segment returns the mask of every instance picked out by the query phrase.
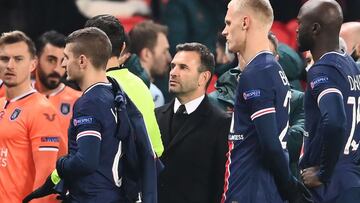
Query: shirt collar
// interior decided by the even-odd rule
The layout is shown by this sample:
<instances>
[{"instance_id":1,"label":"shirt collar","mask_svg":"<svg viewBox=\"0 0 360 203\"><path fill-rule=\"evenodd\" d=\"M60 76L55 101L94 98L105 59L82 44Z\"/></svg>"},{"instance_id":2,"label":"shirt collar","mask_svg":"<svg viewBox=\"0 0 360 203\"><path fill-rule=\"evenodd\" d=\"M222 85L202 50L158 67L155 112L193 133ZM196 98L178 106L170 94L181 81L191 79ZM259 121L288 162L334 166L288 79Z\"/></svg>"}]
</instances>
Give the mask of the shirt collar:
<instances>
[{"instance_id":1,"label":"shirt collar","mask_svg":"<svg viewBox=\"0 0 360 203\"><path fill-rule=\"evenodd\" d=\"M262 54L266 54L265 53L273 55L271 54L273 53L267 50L264 50L259 52L252 58L251 59L245 66L246 67L257 57Z\"/></svg>"},{"instance_id":2,"label":"shirt collar","mask_svg":"<svg viewBox=\"0 0 360 203\"><path fill-rule=\"evenodd\" d=\"M319 59L320 60L321 59L325 56L329 54L336 54L341 56L345 56L346 54L346 52L341 52L332 51L328 52L322 55Z\"/></svg>"},{"instance_id":3,"label":"shirt collar","mask_svg":"<svg viewBox=\"0 0 360 203\"><path fill-rule=\"evenodd\" d=\"M87 92L88 92L95 87L100 85L107 86L112 86L111 83L99 82L96 83L87 88L83 93L84 96Z\"/></svg>"},{"instance_id":4,"label":"shirt collar","mask_svg":"<svg viewBox=\"0 0 360 203\"><path fill-rule=\"evenodd\" d=\"M203 100L205 96L206 95L203 95L199 97L190 101L185 104L184 103L187 114L190 114L195 111ZM175 97L174 108L174 112L176 112L180 106L181 105L180 101L176 98Z\"/></svg>"}]
</instances>

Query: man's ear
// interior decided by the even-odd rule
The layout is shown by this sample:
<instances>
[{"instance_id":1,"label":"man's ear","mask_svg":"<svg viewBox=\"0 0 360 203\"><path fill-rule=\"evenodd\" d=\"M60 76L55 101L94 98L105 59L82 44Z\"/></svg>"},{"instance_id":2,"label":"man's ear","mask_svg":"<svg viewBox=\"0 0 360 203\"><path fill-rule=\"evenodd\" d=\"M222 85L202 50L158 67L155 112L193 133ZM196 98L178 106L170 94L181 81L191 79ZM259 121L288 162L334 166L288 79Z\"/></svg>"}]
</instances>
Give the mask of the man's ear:
<instances>
[{"instance_id":1,"label":"man's ear","mask_svg":"<svg viewBox=\"0 0 360 203\"><path fill-rule=\"evenodd\" d=\"M250 26L250 24L251 22L249 17L248 16L244 16L242 20L242 26L241 24L242 30L248 30Z\"/></svg>"},{"instance_id":2,"label":"man's ear","mask_svg":"<svg viewBox=\"0 0 360 203\"><path fill-rule=\"evenodd\" d=\"M87 66L89 62L89 59L84 55L80 55L78 59L78 62L80 69L85 69Z\"/></svg>"},{"instance_id":3,"label":"man's ear","mask_svg":"<svg viewBox=\"0 0 360 203\"><path fill-rule=\"evenodd\" d=\"M123 55L126 48L126 44L124 41L123 44L120 49L120 57Z\"/></svg>"},{"instance_id":4,"label":"man's ear","mask_svg":"<svg viewBox=\"0 0 360 203\"><path fill-rule=\"evenodd\" d=\"M314 23L312 27L312 32L314 35L318 35L320 33L321 29L321 25L318 23Z\"/></svg>"},{"instance_id":5,"label":"man's ear","mask_svg":"<svg viewBox=\"0 0 360 203\"><path fill-rule=\"evenodd\" d=\"M120 65L124 64L131 55L131 53L127 52L125 54L126 44L124 41L122 48L121 49L120 56L118 58L119 65Z\"/></svg>"},{"instance_id":6,"label":"man's ear","mask_svg":"<svg viewBox=\"0 0 360 203\"><path fill-rule=\"evenodd\" d=\"M38 62L38 57L36 56L34 56L34 58L31 63L30 66L30 72L32 72L37 68L39 61Z\"/></svg>"},{"instance_id":7,"label":"man's ear","mask_svg":"<svg viewBox=\"0 0 360 203\"><path fill-rule=\"evenodd\" d=\"M201 73L198 84L200 86L206 86L207 82L211 79L211 75L210 71L205 71Z\"/></svg>"},{"instance_id":8,"label":"man's ear","mask_svg":"<svg viewBox=\"0 0 360 203\"><path fill-rule=\"evenodd\" d=\"M141 60L145 62L149 62L152 58L152 53L150 49L148 48L144 48L140 51L139 55L140 59Z\"/></svg>"}]
</instances>

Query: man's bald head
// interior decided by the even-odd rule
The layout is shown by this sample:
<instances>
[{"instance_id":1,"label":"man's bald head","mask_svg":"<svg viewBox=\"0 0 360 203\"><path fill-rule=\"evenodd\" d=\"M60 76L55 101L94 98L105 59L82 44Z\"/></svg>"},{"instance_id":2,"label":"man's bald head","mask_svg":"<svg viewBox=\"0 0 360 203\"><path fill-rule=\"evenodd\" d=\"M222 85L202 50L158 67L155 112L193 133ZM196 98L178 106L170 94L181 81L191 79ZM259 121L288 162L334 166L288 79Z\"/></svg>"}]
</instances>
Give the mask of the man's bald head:
<instances>
[{"instance_id":1,"label":"man's bald head","mask_svg":"<svg viewBox=\"0 0 360 203\"><path fill-rule=\"evenodd\" d=\"M298 19L299 24L298 31L298 35L299 51L305 51L310 50L317 45L320 45L317 43L322 43L325 41L332 41L338 45L339 43L339 36L340 28L342 24L343 20L343 16L341 8L339 4L334 0L309 0L302 6L299 12Z\"/></svg>"},{"instance_id":2,"label":"man's bald head","mask_svg":"<svg viewBox=\"0 0 360 203\"><path fill-rule=\"evenodd\" d=\"M339 4L334 0L309 0L301 7L300 11L299 16L302 15L305 19L311 23L317 23L321 26L323 30L331 30L339 32L343 21L343 17L342 10Z\"/></svg>"},{"instance_id":3,"label":"man's bald head","mask_svg":"<svg viewBox=\"0 0 360 203\"><path fill-rule=\"evenodd\" d=\"M360 42L360 22L348 22L346 23L345 23L341 26L340 35L345 41L347 45L347 53L350 54L359 46Z\"/></svg>"},{"instance_id":4,"label":"man's bald head","mask_svg":"<svg viewBox=\"0 0 360 203\"><path fill-rule=\"evenodd\" d=\"M236 9L234 10L242 13L251 15L253 18L264 25L270 30L271 27L274 19L273 10L269 1L270 0L231 0L228 6L228 7L232 6Z\"/></svg>"}]
</instances>

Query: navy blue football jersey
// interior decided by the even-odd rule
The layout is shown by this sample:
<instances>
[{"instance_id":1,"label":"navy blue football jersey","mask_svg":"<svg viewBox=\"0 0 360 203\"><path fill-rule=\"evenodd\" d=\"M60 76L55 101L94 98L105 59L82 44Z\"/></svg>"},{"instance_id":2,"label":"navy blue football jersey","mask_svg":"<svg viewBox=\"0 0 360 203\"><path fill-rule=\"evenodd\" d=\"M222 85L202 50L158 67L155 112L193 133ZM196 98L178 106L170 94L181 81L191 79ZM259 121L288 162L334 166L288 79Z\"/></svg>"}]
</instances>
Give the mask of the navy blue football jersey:
<instances>
[{"instance_id":1,"label":"navy blue football jersey","mask_svg":"<svg viewBox=\"0 0 360 203\"><path fill-rule=\"evenodd\" d=\"M274 112L276 119L278 134L282 147L286 148L286 137L288 125L289 102L291 95L288 81L283 70L274 57L270 52L260 52L253 60L249 62L240 77L237 89L234 113L228 141L229 146L228 159L226 165L225 182L224 193L222 198L222 202L230 203L234 202L245 203L276 203L283 202L278 191L273 175L264 163L259 142L260 137L257 132L254 123L255 119Z\"/></svg>"},{"instance_id":2,"label":"navy blue football jersey","mask_svg":"<svg viewBox=\"0 0 360 203\"><path fill-rule=\"evenodd\" d=\"M69 157L78 156L79 144L83 139L91 139L93 146L84 146L91 150L100 150L95 153L98 157L91 157L96 165L95 171L88 171L84 175L84 170L83 166L79 165L65 163L64 170L67 172L65 181L70 193L71 202L115 202L120 201L121 174L119 174L118 166L121 155L121 142L115 138L115 132L117 123L116 112L114 104L114 96L112 91L112 87L110 83L96 83L87 89L81 97L76 102L74 106L73 115L69 129ZM82 159L89 155L85 152ZM77 170L82 171L82 173L76 174Z\"/></svg>"},{"instance_id":3,"label":"navy blue football jersey","mask_svg":"<svg viewBox=\"0 0 360 203\"><path fill-rule=\"evenodd\" d=\"M321 165L321 157L324 139L327 139L326 134L323 138L320 133L321 129L320 121L321 119L321 113L319 107L319 103L323 96L327 94L337 94L341 95L346 115L346 126L345 141L342 147L341 153L332 174L329 182L323 186L316 188L312 190L315 200L319 202L328 201L333 199L347 189L353 187L360 187L360 170L357 164L360 158L358 149L360 137L360 129L358 124L360 121L360 71L351 57L344 53L330 52L321 57L308 71L307 76L307 89L305 95L305 129L307 132L304 138L304 154L299 165L302 169ZM340 108L338 107L332 107L328 106L328 108Z\"/></svg>"}]
</instances>

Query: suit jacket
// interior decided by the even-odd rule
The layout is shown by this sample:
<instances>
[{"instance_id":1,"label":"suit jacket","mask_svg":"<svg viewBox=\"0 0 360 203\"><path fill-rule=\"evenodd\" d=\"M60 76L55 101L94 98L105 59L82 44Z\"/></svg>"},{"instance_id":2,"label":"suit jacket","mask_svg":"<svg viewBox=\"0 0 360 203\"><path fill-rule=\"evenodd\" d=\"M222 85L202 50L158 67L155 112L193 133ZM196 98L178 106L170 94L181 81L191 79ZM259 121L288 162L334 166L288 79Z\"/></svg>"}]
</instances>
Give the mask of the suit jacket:
<instances>
[{"instance_id":1,"label":"suit jacket","mask_svg":"<svg viewBox=\"0 0 360 203\"><path fill-rule=\"evenodd\" d=\"M174 137L170 141L171 121L174 113L173 111L174 101L156 109L155 112L161 133L164 146L164 152L161 158L165 166L164 170L160 173L158 188L158 195L159 203L216 203L220 202L224 184L224 176L227 147L227 139L230 126L230 119L227 115L211 104L206 96L195 111L191 113L181 128Z\"/></svg>"}]
</instances>

